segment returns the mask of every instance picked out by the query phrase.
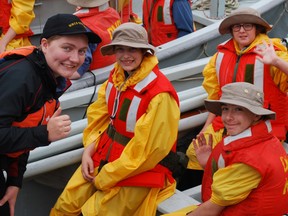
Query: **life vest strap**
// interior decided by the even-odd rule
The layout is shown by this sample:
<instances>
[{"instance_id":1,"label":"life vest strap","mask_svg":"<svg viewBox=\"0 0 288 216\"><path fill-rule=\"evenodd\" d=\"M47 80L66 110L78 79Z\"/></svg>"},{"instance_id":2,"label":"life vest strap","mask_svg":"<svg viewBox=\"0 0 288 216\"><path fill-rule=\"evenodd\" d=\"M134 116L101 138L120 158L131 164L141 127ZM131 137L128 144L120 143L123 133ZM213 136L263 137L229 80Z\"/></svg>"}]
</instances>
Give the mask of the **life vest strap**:
<instances>
[{"instance_id":1,"label":"life vest strap","mask_svg":"<svg viewBox=\"0 0 288 216\"><path fill-rule=\"evenodd\" d=\"M131 139L128 137L117 132L114 127L110 124L109 125L106 132L109 137L110 138L114 141L124 146L128 145L127 144Z\"/></svg>"},{"instance_id":2,"label":"life vest strap","mask_svg":"<svg viewBox=\"0 0 288 216\"><path fill-rule=\"evenodd\" d=\"M159 164L167 168L173 173L173 178L177 177L182 174L182 169L186 169L188 164L189 159L188 159L187 155L182 152L176 152L170 151L168 155L163 159L159 162ZM106 132L109 137L110 138L116 142L124 146L126 146L131 139L131 138L125 136L117 132L114 127L110 124L109 125Z\"/></svg>"}]
</instances>

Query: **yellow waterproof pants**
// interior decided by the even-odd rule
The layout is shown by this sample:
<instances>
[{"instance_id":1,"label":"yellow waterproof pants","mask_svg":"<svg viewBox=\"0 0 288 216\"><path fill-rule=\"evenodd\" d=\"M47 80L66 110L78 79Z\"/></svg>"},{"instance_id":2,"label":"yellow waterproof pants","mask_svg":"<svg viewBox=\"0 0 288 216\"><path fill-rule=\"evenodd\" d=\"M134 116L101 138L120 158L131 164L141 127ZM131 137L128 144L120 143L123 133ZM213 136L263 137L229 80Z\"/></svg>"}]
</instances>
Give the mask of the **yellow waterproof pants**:
<instances>
[{"instance_id":1,"label":"yellow waterproof pants","mask_svg":"<svg viewBox=\"0 0 288 216\"><path fill-rule=\"evenodd\" d=\"M101 191L97 190L92 182L88 182L82 177L81 166L75 171L50 213L50 216L77 216L82 213L85 216L128 216L152 216L156 214L158 204L169 197L174 194L176 183L170 184L167 179L166 188L131 187L113 187L109 190Z\"/></svg>"}]
</instances>

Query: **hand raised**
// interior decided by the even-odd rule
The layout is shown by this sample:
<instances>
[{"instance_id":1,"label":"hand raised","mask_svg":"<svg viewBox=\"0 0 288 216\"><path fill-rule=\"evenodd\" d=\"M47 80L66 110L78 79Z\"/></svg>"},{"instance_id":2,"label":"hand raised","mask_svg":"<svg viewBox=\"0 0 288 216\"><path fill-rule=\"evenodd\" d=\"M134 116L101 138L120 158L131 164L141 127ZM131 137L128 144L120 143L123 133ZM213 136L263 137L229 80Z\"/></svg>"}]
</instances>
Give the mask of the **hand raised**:
<instances>
[{"instance_id":1,"label":"hand raised","mask_svg":"<svg viewBox=\"0 0 288 216\"><path fill-rule=\"evenodd\" d=\"M71 121L69 116L67 115L61 115L62 110L60 106L53 115L48 122L47 126L48 134L48 138L50 142L56 141L60 139L64 138L68 136L71 130Z\"/></svg>"},{"instance_id":2,"label":"hand raised","mask_svg":"<svg viewBox=\"0 0 288 216\"><path fill-rule=\"evenodd\" d=\"M259 55L255 57L265 64L273 64L273 63L277 57L273 44L271 38L268 44L264 39L262 44L258 45L257 46L254 51L254 52Z\"/></svg>"},{"instance_id":3,"label":"hand raised","mask_svg":"<svg viewBox=\"0 0 288 216\"><path fill-rule=\"evenodd\" d=\"M208 136L208 144L205 137L203 133L199 133L196 138L197 139L197 143L195 139L192 140L193 145L195 150L196 156L200 165L204 168L205 168L207 162L210 155L212 151L212 147L213 141L212 136L210 133Z\"/></svg>"}]
</instances>

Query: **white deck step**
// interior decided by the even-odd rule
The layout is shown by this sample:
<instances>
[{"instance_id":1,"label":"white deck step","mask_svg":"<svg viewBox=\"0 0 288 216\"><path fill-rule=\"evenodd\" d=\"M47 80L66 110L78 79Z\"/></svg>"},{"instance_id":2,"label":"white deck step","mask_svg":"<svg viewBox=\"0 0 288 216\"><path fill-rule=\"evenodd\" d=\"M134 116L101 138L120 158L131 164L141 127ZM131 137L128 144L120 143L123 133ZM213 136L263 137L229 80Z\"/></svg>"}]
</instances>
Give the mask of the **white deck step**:
<instances>
[{"instance_id":1,"label":"white deck step","mask_svg":"<svg viewBox=\"0 0 288 216\"><path fill-rule=\"evenodd\" d=\"M158 205L158 210L159 212L164 214L173 212L181 209L191 205L197 205L201 203L199 202L201 201L197 200L200 196L201 199L201 185L182 191L176 190L174 195L165 200Z\"/></svg>"}]
</instances>

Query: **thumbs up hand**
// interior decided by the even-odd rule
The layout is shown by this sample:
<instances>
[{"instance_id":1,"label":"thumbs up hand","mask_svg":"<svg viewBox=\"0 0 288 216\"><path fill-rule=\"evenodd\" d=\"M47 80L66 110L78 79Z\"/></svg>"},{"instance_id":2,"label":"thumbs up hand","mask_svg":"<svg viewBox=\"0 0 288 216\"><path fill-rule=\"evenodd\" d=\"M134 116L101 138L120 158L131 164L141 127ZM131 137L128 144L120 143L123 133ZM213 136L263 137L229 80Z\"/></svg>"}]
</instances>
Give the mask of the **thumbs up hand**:
<instances>
[{"instance_id":1,"label":"thumbs up hand","mask_svg":"<svg viewBox=\"0 0 288 216\"><path fill-rule=\"evenodd\" d=\"M71 130L71 121L69 116L67 115L61 115L62 110L60 106L53 115L48 122L47 126L48 134L48 140L51 142L56 141L60 139L64 138L68 136Z\"/></svg>"}]
</instances>

